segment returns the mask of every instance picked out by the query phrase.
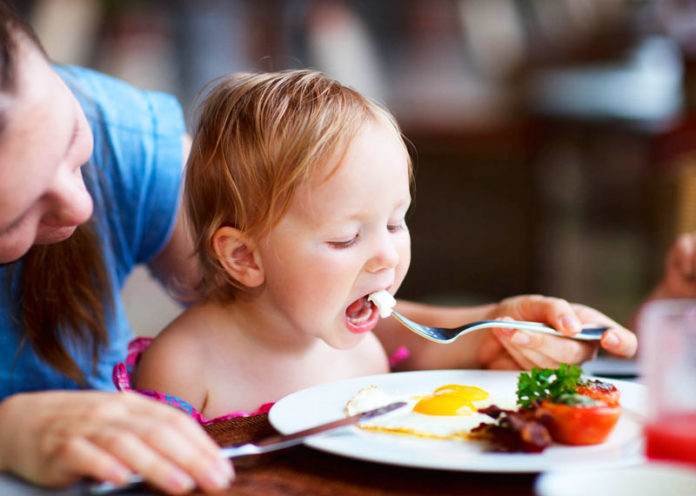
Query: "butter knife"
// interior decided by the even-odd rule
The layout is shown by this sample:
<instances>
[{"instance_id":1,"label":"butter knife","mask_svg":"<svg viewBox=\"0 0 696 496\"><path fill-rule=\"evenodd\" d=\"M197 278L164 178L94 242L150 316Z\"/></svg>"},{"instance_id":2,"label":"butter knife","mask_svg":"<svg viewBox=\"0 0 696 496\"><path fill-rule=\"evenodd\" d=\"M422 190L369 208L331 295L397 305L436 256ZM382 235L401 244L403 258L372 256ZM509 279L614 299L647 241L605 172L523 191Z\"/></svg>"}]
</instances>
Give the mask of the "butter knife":
<instances>
[{"instance_id":1,"label":"butter knife","mask_svg":"<svg viewBox=\"0 0 696 496\"><path fill-rule=\"evenodd\" d=\"M225 447L221 449L223 456L230 458L251 455L258 455L284 449L301 444L306 439L315 435L358 423L363 420L373 418L393 411L406 405L406 402L398 401L382 407L370 410L286 435L276 435L268 437L256 443L250 443L234 446ZM136 474L131 477L128 483L118 485L108 482L93 483L88 486L87 494L94 495L106 495L125 490L144 482L144 478Z\"/></svg>"}]
</instances>

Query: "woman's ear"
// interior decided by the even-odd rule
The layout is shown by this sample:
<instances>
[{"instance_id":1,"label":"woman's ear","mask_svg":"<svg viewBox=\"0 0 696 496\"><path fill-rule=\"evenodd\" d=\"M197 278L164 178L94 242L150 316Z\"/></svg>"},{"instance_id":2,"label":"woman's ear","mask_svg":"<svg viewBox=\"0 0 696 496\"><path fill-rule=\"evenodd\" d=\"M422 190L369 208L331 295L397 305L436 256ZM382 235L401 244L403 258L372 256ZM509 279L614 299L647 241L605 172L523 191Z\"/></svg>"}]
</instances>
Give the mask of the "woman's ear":
<instances>
[{"instance_id":1,"label":"woman's ear","mask_svg":"<svg viewBox=\"0 0 696 496\"><path fill-rule=\"evenodd\" d=\"M264 282L265 278L256 243L252 239L236 228L226 226L218 229L213 236L213 248L219 261L228 273L232 277L243 285L251 288L260 286Z\"/></svg>"}]
</instances>

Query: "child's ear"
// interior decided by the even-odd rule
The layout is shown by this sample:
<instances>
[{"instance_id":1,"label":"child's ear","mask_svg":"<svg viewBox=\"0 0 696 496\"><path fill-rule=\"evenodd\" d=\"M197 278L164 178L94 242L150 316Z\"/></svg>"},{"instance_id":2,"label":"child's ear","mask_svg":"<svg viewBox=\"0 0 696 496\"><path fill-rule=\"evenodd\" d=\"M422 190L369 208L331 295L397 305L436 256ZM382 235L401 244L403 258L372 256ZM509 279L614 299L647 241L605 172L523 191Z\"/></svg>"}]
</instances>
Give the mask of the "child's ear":
<instances>
[{"instance_id":1,"label":"child's ear","mask_svg":"<svg viewBox=\"0 0 696 496\"><path fill-rule=\"evenodd\" d=\"M256 243L249 237L236 228L226 226L218 229L213 236L213 248L220 262L228 273L237 281L250 288L257 287L263 284L265 278Z\"/></svg>"}]
</instances>

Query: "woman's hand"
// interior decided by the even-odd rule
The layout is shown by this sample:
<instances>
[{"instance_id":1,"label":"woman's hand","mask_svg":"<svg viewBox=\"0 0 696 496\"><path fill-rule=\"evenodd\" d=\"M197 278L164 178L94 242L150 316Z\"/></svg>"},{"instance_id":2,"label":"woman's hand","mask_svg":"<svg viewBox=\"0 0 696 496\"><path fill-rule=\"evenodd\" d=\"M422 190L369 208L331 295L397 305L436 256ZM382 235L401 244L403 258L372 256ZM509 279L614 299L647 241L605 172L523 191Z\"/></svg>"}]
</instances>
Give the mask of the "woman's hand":
<instances>
[{"instance_id":1,"label":"woman's hand","mask_svg":"<svg viewBox=\"0 0 696 496\"><path fill-rule=\"evenodd\" d=\"M660 298L696 298L696 232L693 232L680 235L665 257L663 278L656 288L651 296L651 299Z\"/></svg>"},{"instance_id":2,"label":"woman's hand","mask_svg":"<svg viewBox=\"0 0 696 496\"><path fill-rule=\"evenodd\" d=\"M227 488L234 474L231 463L220 455L219 448L194 421L173 407L153 401L134 393L113 393L90 391L57 391L18 394L0 402L0 470L12 472L36 484L55 487L67 486L84 477L121 484L127 482L132 473L138 473L155 486L171 494L185 493L197 486L207 492L215 492Z\"/></svg>"},{"instance_id":3,"label":"woman's hand","mask_svg":"<svg viewBox=\"0 0 696 496\"><path fill-rule=\"evenodd\" d=\"M485 368L505 369L557 368L560 363L580 364L595 357L598 349L598 344L566 339L549 335L512 329L496 328L479 345L478 360ZM602 347L613 354L627 358L634 356L637 349L637 340L635 335L600 312L589 307L577 304L571 304L562 299L533 295L523 295L503 300L491 310L486 318L536 321L548 324L564 334L571 335L580 331L583 324L596 324L607 325L612 327L604 333L600 342Z\"/></svg>"}]
</instances>

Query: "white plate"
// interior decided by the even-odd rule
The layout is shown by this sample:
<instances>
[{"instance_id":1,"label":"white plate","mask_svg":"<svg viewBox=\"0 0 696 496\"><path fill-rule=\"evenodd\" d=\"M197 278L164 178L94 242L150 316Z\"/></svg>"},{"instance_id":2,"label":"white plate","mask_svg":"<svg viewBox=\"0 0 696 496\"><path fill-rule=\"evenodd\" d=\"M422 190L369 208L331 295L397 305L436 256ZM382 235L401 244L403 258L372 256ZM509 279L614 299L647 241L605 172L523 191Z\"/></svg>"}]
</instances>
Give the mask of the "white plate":
<instances>
[{"instance_id":1,"label":"white plate","mask_svg":"<svg viewBox=\"0 0 696 496\"><path fill-rule=\"evenodd\" d=\"M674 496L694 496L696 492L696 470L687 468L683 466L651 462L643 465L608 470L551 472L543 474L539 477L535 486L536 493L540 496L614 496L618 495L645 496L663 495Z\"/></svg>"},{"instance_id":2,"label":"white plate","mask_svg":"<svg viewBox=\"0 0 696 496\"><path fill-rule=\"evenodd\" d=\"M433 440L365 431L353 426L308 439L305 444L322 451L363 460L404 466L461 471L504 472L536 472L559 469L600 467L633 465L644 461L640 418L646 404L644 386L626 381L606 380L620 388L623 412L615 428L607 440L600 445L577 447L554 445L539 454L513 454L485 452L478 442ZM276 403L269 413L269 421L281 433L287 434L345 416L343 409L348 400L363 387L377 385L390 395L399 396L428 393L440 386L453 383L478 386L492 393L515 395L518 373L501 371L457 370L435 370L395 373L363 377L323 384L290 394Z\"/></svg>"}]
</instances>

